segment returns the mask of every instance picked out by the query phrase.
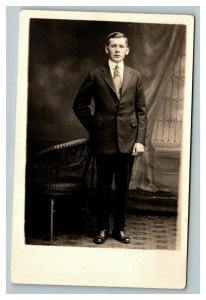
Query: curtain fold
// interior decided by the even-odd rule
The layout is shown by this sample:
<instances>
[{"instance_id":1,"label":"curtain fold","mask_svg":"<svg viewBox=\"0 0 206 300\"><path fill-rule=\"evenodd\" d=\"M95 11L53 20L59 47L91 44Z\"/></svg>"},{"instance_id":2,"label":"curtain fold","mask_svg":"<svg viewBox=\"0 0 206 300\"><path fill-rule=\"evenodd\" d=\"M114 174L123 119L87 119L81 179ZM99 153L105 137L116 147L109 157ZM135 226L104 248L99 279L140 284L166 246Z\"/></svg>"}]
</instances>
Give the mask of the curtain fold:
<instances>
[{"instance_id":1,"label":"curtain fold","mask_svg":"<svg viewBox=\"0 0 206 300\"><path fill-rule=\"evenodd\" d=\"M149 191L157 191L157 188L155 184L153 171L154 169L154 150L151 141L153 129L162 98L165 94L168 82L177 59L185 34L185 26L179 25L159 25L153 26L149 24L145 24L139 28L139 32L137 33L139 37L136 41L137 45L133 45L137 50L136 57L138 57L137 66L141 73L143 78L143 83L145 91L147 110L147 121L148 121L145 151L142 157L137 157L134 161L130 185L130 189L134 189L138 188Z\"/></svg>"}]
</instances>

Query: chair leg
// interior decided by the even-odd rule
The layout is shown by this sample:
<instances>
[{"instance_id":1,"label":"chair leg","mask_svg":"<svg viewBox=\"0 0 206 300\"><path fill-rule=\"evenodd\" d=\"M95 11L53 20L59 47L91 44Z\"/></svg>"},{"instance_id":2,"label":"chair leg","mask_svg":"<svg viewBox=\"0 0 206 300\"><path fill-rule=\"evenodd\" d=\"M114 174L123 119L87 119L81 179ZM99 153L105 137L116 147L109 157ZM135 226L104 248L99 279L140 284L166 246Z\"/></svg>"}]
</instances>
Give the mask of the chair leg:
<instances>
[{"instance_id":1,"label":"chair leg","mask_svg":"<svg viewBox=\"0 0 206 300\"><path fill-rule=\"evenodd\" d=\"M54 211L55 213L54 209L54 205L55 201L52 197L50 200L50 241L52 242L54 239L53 231L54 217Z\"/></svg>"},{"instance_id":2,"label":"chair leg","mask_svg":"<svg viewBox=\"0 0 206 300\"><path fill-rule=\"evenodd\" d=\"M90 211L87 200L87 198L84 199L86 211L87 212L88 222L90 233L92 233L92 223Z\"/></svg>"}]
</instances>

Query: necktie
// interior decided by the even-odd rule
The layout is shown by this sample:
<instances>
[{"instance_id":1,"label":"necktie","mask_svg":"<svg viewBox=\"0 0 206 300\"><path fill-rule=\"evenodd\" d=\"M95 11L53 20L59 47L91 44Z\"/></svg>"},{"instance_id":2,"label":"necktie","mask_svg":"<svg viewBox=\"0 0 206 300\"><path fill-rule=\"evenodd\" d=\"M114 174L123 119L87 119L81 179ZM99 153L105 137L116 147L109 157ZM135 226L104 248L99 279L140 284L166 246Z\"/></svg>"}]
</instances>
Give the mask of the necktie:
<instances>
[{"instance_id":1,"label":"necktie","mask_svg":"<svg viewBox=\"0 0 206 300\"><path fill-rule=\"evenodd\" d=\"M122 79L119 71L119 67L117 64L114 70L113 78L117 93L118 99L120 99L121 93L122 83Z\"/></svg>"}]
</instances>

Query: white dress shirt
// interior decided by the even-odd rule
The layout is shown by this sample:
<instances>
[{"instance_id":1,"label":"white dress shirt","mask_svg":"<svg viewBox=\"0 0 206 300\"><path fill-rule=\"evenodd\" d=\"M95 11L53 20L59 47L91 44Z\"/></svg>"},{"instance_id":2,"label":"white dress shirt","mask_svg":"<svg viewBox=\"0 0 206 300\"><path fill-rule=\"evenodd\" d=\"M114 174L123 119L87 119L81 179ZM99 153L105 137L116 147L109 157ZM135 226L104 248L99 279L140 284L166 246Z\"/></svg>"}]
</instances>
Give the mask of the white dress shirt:
<instances>
[{"instance_id":1,"label":"white dress shirt","mask_svg":"<svg viewBox=\"0 0 206 300\"><path fill-rule=\"evenodd\" d=\"M110 71L113 79L115 67L118 65L119 69L120 76L121 76L123 82L124 67L124 62L122 61L119 63L118 64L114 62L109 59L109 63L108 61L110 69Z\"/></svg>"}]
</instances>

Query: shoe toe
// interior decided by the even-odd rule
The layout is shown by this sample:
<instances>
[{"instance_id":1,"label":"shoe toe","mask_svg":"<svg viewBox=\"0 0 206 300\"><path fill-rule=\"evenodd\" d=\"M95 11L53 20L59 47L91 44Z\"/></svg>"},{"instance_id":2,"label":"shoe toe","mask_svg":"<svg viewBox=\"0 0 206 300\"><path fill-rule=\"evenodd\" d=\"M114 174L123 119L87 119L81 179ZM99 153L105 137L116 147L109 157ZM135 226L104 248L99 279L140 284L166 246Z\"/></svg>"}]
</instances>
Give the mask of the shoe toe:
<instances>
[{"instance_id":1,"label":"shoe toe","mask_svg":"<svg viewBox=\"0 0 206 300\"><path fill-rule=\"evenodd\" d=\"M95 236L94 241L94 243L97 244L103 244L107 238L108 234L106 230L102 230Z\"/></svg>"},{"instance_id":2,"label":"shoe toe","mask_svg":"<svg viewBox=\"0 0 206 300\"><path fill-rule=\"evenodd\" d=\"M129 242L130 244L130 238L128 237L124 237L126 238L122 238L121 242L124 243L128 244Z\"/></svg>"},{"instance_id":3,"label":"shoe toe","mask_svg":"<svg viewBox=\"0 0 206 300\"><path fill-rule=\"evenodd\" d=\"M94 242L96 244L100 244L104 243L104 240L103 239L99 237L95 237Z\"/></svg>"},{"instance_id":4,"label":"shoe toe","mask_svg":"<svg viewBox=\"0 0 206 300\"><path fill-rule=\"evenodd\" d=\"M119 242L127 244L130 243L130 237L126 235L124 231L122 230L118 232L114 232L113 235L113 237L119 241Z\"/></svg>"}]
</instances>

